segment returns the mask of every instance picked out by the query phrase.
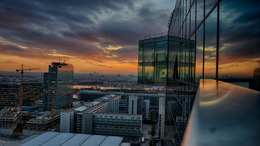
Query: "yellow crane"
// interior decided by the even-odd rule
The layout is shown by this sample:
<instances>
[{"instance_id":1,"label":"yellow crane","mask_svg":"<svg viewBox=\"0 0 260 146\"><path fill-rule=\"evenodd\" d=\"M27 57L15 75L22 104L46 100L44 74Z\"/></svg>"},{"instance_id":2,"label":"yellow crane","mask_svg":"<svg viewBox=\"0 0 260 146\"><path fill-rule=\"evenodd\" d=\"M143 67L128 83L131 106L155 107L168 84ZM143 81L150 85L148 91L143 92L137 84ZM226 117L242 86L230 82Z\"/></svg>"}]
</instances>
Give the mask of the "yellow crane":
<instances>
[{"instance_id":1,"label":"yellow crane","mask_svg":"<svg viewBox=\"0 0 260 146\"><path fill-rule=\"evenodd\" d=\"M19 69L16 69L17 72L21 72L21 78L20 89L19 108L20 112L19 113L19 122L20 128L19 132L20 130L20 135L22 135L22 131L23 129L22 130L23 125L22 127L23 123L22 118L22 114L23 98L24 94L23 93L23 79L24 71L39 70L41 69L39 68L33 68L25 69L24 70L23 65L22 63L20 71Z\"/></svg>"}]
</instances>

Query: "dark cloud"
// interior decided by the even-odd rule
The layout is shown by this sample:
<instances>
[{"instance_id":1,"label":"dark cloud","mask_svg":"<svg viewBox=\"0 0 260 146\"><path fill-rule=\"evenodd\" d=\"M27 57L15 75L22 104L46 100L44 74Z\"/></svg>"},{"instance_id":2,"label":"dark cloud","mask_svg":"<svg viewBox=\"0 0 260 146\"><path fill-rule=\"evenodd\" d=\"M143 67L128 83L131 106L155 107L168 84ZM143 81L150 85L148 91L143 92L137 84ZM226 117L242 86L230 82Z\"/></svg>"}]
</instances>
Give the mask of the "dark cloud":
<instances>
[{"instance_id":1,"label":"dark cloud","mask_svg":"<svg viewBox=\"0 0 260 146\"><path fill-rule=\"evenodd\" d=\"M171 10L158 9L150 3L141 3L136 0L86 0L79 0L75 1L65 0L56 0L58 1L46 0L23 1L17 0L5 0L0 2L0 36L6 41L15 43L8 45L1 44L2 53L13 55L20 55L26 57L31 56L37 57L37 51L41 57L53 57L48 54L54 51L61 54L94 60L104 61L106 59L114 59L117 57L107 57L107 53L105 47L110 46L121 46L124 48L107 52L112 56L117 56L124 60L137 59L138 40L148 34L167 31L167 23ZM23 49L16 46L14 44L22 45L31 48L40 48L41 52L31 49ZM43 52L49 52L44 54Z\"/></svg>"},{"instance_id":2,"label":"dark cloud","mask_svg":"<svg viewBox=\"0 0 260 146\"><path fill-rule=\"evenodd\" d=\"M220 41L221 53L222 57L225 57L232 61L243 59L249 59L247 58L254 59L259 58L260 54L259 47L260 49L260 29L258 25L260 23L260 19L258 15L260 12L259 6L255 2L253 3L244 1L240 1L239 5L236 4L237 7L234 7L234 2L225 2L220 9L221 13L220 18Z\"/></svg>"}]
</instances>

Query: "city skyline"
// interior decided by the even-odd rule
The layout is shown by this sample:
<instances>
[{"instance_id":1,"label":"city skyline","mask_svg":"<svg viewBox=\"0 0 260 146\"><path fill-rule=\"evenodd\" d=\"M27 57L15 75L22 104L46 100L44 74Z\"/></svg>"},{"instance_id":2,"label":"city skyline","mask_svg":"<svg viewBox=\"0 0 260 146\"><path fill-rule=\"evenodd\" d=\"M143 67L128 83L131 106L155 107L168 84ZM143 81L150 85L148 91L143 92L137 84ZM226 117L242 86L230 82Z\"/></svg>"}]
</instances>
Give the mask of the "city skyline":
<instances>
[{"instance_id":1,"label":"city skyline","mask_svg":"<svg viewBox=\"0 0 260 146\"><path fill-rule=\"evenodd\" d=\"M75 2L69 1L36 1L32 2L26 1L2 1L0 5L0 18L4 21L0 21L0 71L13 71L24 64L25 68L40 67L43 72L48 71L48 63L53 62L64 61L73 64L77 73L81 73L98 72L106 74L131 73L137 74L138 46L138 40L147 35L164 32L167 32L167 22L174 7L175 1L169 0L164 0L159 2L155 0L151 1L130 1L104 0L94 1L79 1Z\"/></svg>"}]
</instances>

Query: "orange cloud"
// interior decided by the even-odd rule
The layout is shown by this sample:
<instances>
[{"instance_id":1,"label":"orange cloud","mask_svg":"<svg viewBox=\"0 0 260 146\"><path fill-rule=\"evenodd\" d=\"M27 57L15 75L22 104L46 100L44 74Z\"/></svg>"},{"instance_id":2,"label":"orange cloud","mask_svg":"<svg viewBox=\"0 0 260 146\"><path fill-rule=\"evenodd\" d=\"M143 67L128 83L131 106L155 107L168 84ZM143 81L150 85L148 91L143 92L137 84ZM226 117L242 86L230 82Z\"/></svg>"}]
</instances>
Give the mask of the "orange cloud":
<instances>
[{"instance_id":1,"label":"orange cloud","mask_svg":"<svg viewBox=\"0 0 260 146\"><path fill-rule=\"evenodd\" d=\"M120 46L113 46L109 45L109 46L105 48L108 50L118 50L124 47Z\"/></svg>"}]
</instances>

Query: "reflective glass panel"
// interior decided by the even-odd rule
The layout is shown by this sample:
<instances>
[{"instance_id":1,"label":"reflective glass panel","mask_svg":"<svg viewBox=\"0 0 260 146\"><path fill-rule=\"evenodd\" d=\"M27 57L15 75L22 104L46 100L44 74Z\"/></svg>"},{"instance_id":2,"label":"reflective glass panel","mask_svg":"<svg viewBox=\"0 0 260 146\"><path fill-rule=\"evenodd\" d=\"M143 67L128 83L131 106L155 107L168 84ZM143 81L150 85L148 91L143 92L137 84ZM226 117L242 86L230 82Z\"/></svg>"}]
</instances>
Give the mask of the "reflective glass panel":
<instances>
[{"instance_id":1,"label":"reflective glass panel","mask_svg":"<svg viewBox=\"0 0 260 146\"><path fill-rule=\"evenodd\" d=\"M197 26L200 24L204 17L204 0L197 0Z\"/></svg>"},{"instance_id":2,"label":"reflective glass panel","mask_svg":"<svg viewBox=\"0 0 260 146\"><path fill-rule=\"evenodd\" d=\"M204 77L207 78L215 78L216 76L216 51L217 33L217 7L210 15L206 20L205 23L205 56L204 73Z\"/></svg>"},{"instance_id":3,"label":"reflective glass panel","mask_svg":"<svg viewBox=\"0 0 260 146\"><path fill-rule=\"evenodd\" d=\"M144 44L144 62L154 62L154 43L149 43L151 44Z\"/></svg>"},{"instance_id":4,"label":"reflective glass panel","mask_svg":"<svg viewBox=\"0 0 260 146\"><path fill-rule=\"evenodd\" d=\"M196 36L196 69L195 78L196 76L195 81L198 82L200 81L198 80L202 78L202 74L203 60L203 25L201 25L197 31Z\"/></svg>"}]
</instances>

